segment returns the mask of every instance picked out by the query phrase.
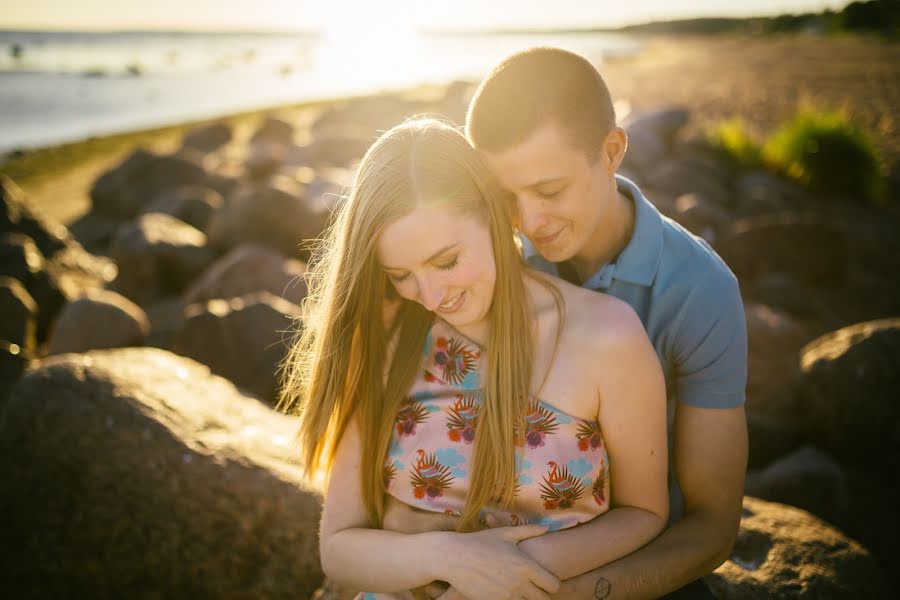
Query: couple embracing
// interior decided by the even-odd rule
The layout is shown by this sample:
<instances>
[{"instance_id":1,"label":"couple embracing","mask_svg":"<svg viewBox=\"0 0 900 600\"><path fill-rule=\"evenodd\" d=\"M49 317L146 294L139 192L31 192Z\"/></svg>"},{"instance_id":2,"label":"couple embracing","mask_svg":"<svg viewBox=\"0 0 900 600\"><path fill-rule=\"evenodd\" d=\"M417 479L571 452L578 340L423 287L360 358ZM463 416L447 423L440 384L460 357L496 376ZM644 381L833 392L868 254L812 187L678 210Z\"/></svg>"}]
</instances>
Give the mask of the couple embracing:
<instances>
[{"instance_id":1,"label":"couple embracing","mask_svg":"<svg viewBox=\"0 0 900 600\"><path fill-rule=\"evenodd\" d=\"M735 276L705 242L661 215L633 182L617 174L627 148L626 133L617 126L609 91L595 67L580 55L554 48L533 48L508 57L483 80L469 106L464 132L440 119L414 119L385 132L364 155L351 195L317 249L301 333L285 362L280 407L300 414L299 448L308 472L326 469L327 483L320 535L322 569L333 581L360 592L358 599L713 598L701 578L727 559L739 525L748 445L744 409L747 355L743 307Z\"/></svg>"}]
</instances>

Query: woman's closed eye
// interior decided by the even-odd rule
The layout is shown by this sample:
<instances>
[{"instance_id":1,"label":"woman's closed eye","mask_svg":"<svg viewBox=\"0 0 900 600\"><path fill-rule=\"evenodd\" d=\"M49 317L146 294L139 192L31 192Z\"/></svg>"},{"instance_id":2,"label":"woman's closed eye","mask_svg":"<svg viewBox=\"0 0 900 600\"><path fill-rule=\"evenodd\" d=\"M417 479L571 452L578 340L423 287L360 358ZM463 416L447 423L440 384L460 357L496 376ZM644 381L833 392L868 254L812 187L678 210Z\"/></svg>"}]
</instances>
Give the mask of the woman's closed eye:
<instances>
[{"instance_id":1,"label":"woman's closed eye","mask_svg":"<svg viewBox=\"0 0 900 600\"><path fill-rule=\"evenodd\" d=\"M553 199L559 196L565 189L565 186L560 188L551 190L544 191L546 190L539 190L538 193L539 196L545 199Z\"/></svg>"},{"instance_id":2,"label":"woman's closed eye","mask_svg":"<svg viewBox=\"0 0 900 600\"><path fill-rule=\"evenodd\" d=\"M387 273L388 278L394 283L400 283L408 278L409 274L408 272L401 275L396 275L389 273Z\"/></svg>"},{"instance_id":3,"label":"woman's closed eye","mask_svg":"<svg viewBox=\"0 0 900 600\"><path fill-rule=\"evenodd\" d=\"M437 265L439 269L444 270L450 270L457 266L458 262L458 255L455 255L450 261L443 264Z\"/></svg>"}]
</instances>

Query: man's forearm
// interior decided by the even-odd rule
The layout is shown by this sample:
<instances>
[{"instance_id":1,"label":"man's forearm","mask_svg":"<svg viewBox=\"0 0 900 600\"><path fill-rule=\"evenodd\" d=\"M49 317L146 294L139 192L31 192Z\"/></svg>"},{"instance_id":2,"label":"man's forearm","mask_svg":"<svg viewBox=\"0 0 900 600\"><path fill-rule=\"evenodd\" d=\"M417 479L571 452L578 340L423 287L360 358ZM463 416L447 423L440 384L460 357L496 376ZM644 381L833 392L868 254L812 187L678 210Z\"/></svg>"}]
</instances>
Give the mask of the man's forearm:
<instances>
[{"instance_id":1,"label":"man's forearm","mask_svg":"<svg viewBox=\"0 0 900 600\"><path fill-rule=\"evenodd\" d=\"M734 528L706 513L690 513L680 520L651 542L630 555L591 571L564 581L559 591L552 596L555 600L606 600L658 598L710 573L726 559L733 545L735 533Z\"/></svg>"}]
</instances>

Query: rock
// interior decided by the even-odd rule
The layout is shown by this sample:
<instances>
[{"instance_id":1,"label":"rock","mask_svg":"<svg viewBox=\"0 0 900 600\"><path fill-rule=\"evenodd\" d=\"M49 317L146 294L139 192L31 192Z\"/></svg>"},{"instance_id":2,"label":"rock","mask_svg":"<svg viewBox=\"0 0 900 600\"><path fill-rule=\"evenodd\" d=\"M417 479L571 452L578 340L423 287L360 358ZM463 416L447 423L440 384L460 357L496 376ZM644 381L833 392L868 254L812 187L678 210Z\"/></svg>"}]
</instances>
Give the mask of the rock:
<instances>
[{"instance_id":1,"label":"rock","mask_svg":"<svg viewBox=\"0 0 900 600\"><path fill-rule=\"evenodd\" d=\"M30 353L18 344L6 340L0 337L0 406L1 406L9 391L27 368L29 364ZM0 567L0 572L2 572L2 567Z\"/></svg>"},{"instance_id":2,"label":"rock","mask_svg":"<svg viewBox=\"0 0 900 600\"><path fill-rule=\"evenodd\" d=\"M43 215L27 199L23 191L8 177L0 174L0 234L11 233L18 233L26 235L32 239L42 255L49 258L65 247L71 240L71 236L64 226Z\"/></svg>"},{"instance_id":3,"label":"rock","mask_svg":"<svg viewBox=\"0 0 900 600\"><path fill-rule=\"evenodd\" d=\"M59 355L23 376L7 398L0 414L0 459L4 476L0 485L0 508L4 517L4 535L0 536L0 571L6 577L5 594L10 597L161 598L200 597L245 598L309 597L322 581L317 544L321 495L301 483L293 442L297 421L274 412L193 361L153 348L132 348Z\"/></svg>"},{"instance_id":4,"label":"rock","mask_svg":"<svg viewBox=\"0 0 900 600\"><path fill-rule=\"evenodd\" d=\"M780 417L747 409L747 420L749 443L748 469L754 470L761 469L769 465L775 460L785 456L801 446L807 441L805 436L804 429L795 417Z\"/></svg>"},{"instance_id":5,"label":"rock","mask_svg":"<svg viewBox=\"0 0 900 600\"><path fill-rule=\"evenodd\" d=\"M0 274L16 279L26 284L34 277L43 271L44 265L44 257L32 239L24 233L12 232L0 233Z\"/></svg>"},{"instance_id":6,"label":"rock","mask_svg":"<svg viewBox=\"0 0 900 600\"><path fill-rule=\"evenodd\" d=\"M206 244L206 234L171 216L159 213L149 213L139 217L136 221L124 224L117 231L110 249L111 255L119 267L119 274L114 283L115 290L140 304L151 302L167 294L180 291L209 266L215 258L215 254Z\"/></svg>"},{"instance_id":7,"label":"rock","mask_svg":"<svg viewBox=\"0 0 900 600\"><path fill-rule=\"evenodd\" d=\"M268 177L276 173L285 161L287 151L287 147L281 143L275 142L260 141L252 144L249 148L244 166L246 174L249 178L258 179Z\"/></svg>"},{"instance_id":8,"label":"rock","mask_svg":"<svg viewBox=\"0 0 900 600\"><path fill-rule=\"evenodd\" d=\"M255 143L260 141L273 142L285 146L293 143L294 133L294 126L288 121L271 116L267 116L261 125L251 138L251 142Z\"/></svg>"},{"instance_id":9,"label":"rock","mask_svg":"<svg viewBox=\"0 0 900 600\"><path fill-rule=\"evenodd\" d=\"M896 590L900 590L900 549L896 542L896 536L900 528L900 513L896 510L900 503L900 482L894 477L881 473L874 474L852 469L846 470L850 495L850 507L839 524L841 528L864 545L880 562L886 573L893 578L893 583Z\"/></svg>"},{"instance_id":10,"label":"rock","mask_svg":"<svg viewBox=\"0 0 900 600\"><path fill-rule=\"evenodd\" d=\"M267 291L227 300L220 299L186 307L184 323L176 335L173 346L174 351L208 365L214 373L226 377L237 385L274 404L276 400L278 366L285 355L290 342L289 333L301 315L301 308Z\"/></svg>"},{"instance_id":11,"label":"rock","mask_svg":"<svg viewBox=\"0 0 900 600\"><path fill-rule=\"evenodd\" d=\"M676 135L687 123L689 119L689 112L687 108L673 107L654 111L633 113L622 123L628 135L628 150L622 164L623 168L634 171L643 178L652 169L667 155L671 143Z\"/></svg>"},{"instance_id":12,"label":"rock","mask_svg":"<svg viewBox=\"0 0 900 600\"><path fill-rule=\"evenodd\" d=\"M728 212L719 205L696 193L680 195L675 202L676 213L674 218L687 229L696 235L701 237L713 244L721 232L729 225L731 218Z\"/></svg>"},{"instance_id":13,"label":"rock","mask_svg":"<svg viewBox=\"0 0 900 600\"><path fill-rule=\"evenodd\" d=\"M345 166L360 160L375 140L372 134L359 131L349 131L345 132L333 132L326 136L321 136L316 139L307 150L310 162L317 164L323 164Z\"/></svg>"},{"instance_id":14,"label":"rock","mask_svg":"<svg viewBox=\"0 0 900 600\"><path fill-rule=\"evenodd\" d=\"M36 317L39 307L20 281L9 277L0 276L0 314L3 318L0 322L0 339L13 343L33 354L36 347Z\"/></svg>"},{"instance_id":15,"label":"rock","mask_svg":"<svg viewBox=\"0 0 900 600\"><path fill-rule=\"evenodd\" d=\"M189 148L177 154L169 155L157 155L141 149L137 150L118 166L100 176L91 188L92 211L100 214L122 219L134 218L145 205L157 197L165 188L183 185L203 185L207 179L207 174L197 155Z\"/></svg>"},{"instance_id":16,"label":"rock","mask_svg":"<svg viewBox=\"0 0 900 600\"><path fill-rule=\"evenodd\" d=\"M811 342L801 350L800 359L802 374L801 391L798 397L800 414L816 415L807 424L810 436L842 461L871 472L896 473L900 470L900 408L897 392L900 387L900 318L890 318L855 324L824 335Z\"/></svg>"},{"instance_id":17,"label":"rock","mask_svg":"<svg viewBox=\"0 0 900 600\"><path fill-rule=\"evenodd\" d=\"M302 247L304 240L317 238L320 234L320 217L312 211L305 199L303 185L283 177L275 177L270 183L248 185L239 190L211 220L208 230L210 245L218 251L224 253L245 242L259 242L268 244L287 256L306 259L309 251Z\"/></svg>"},{"instance_id":18,"label":"rock","mask_svg":"<svg viewBox=\"0 0 900 600\"><path fill-rule=\"evenodd\" d=\"M769 307L786 311L795 315L816 315L821 307L821 302L818 296L819 292L798 281L790 274L777 271L771 271L760 274L755 281L747 282L746 288L750 296L760 303Z\"/></svg>"},{"instance_id":19,"label":"rock","mask_svg":"<svg viewBox=\"0 0 900 600\"><path fill-rule=\"evenodd\" d=\"M120 223L118 218L106 216L89 211L69 224L69 230L75 238L87 251L97 254L103 254L107 252L113 236Z\"/></svg>"},{"instance_id":20,"label":"rock","mask_svg":"<svg viewBox=\"0 0 900 600\"><path fill-rule=\"evenodd\" d=\"M51 337L49 354L58 354L70 352L79 353L97 349L104 349L142 345L150 330L149 320L141 308L123 296L108 290L94 290L69 302L64 306L56 320Z\"/></svg>"},{"instance_id":21,"label":"rock","mask_svg":"<svg viewBox=\"0 0 900 600\"><path fill-rule=\"evenodd\" d=\"M225 123L219 122L203 126L193 128L185 134L182 144L185 147L193 148L203 152L212 152L227 144L232 138L232 131L230 126Z\"/></svg>"},{"instance_id":22,"label":"rock","mask_svg":"<svg viewBox=\"0 0 900 600\"><path fill-rule=\"evenodd\" d=\"M213 189L204 186L187 185L163 190L154 200L141 210L142 214L153 212L163 213L174 217L188 224L201 231L205 231L213 213L221 208L224 203L222 195Z\"/></svg>"},{"instance_id":23,"label":"rock","mask_svg":"<svg viewBox=\"0 0 900 600\"><path fill-rule=\"evenodd\" d=\"M66 301L77 296L85 290L101 288L116 277L116 267L110 260L87 253L74 239L70 239L64 249L56 252L52 259L45 261L31 238L23 234L0 234L0 262L3 274L19 280L37 304L36 340L39 345L45 342L48 337L51 324Z\"/></svg>"},{"instance_id":24,"label":"rock","mask_svg":"<svg viewBox=\"0 0 900 600\"><path fill-rule=\"evenodd\" d=\"M734 224L730 233L724 236L716 246L716 250L742 281L751 281L767 272L784 272L802 282L815 285L834 286L845 280L848 266L848 248L844 236L836 229L824 223L791 215L774 215L770 216L741 219Z\"/></svg>"},{"instance_id":25,"label":"rock","mask_svg":"<svg viewBox=\"0 0 900 600\"><path fill-rule=\"evenodd\" d=\"M891 585L876 561L864 547L835 528L800 509L745 496L744 512L738 537L730 558L706 579L713 594L721 600L743 599L750 600L780 598L894 598Z\"/></svg>"},{"instance_id":26,"label":"rock","mask_svg":"<svg viewBox=\"0 0 900 600\"><path fill-rule=\"evenodd\" d=\"M805 328L789 315L774 308L753 302L746 302L745 308L748 336L748 362L747 407L757 411L784 417L796 415L795 399L796 387L796 357L802 347L810 338Z\"/></svg>"},{"instance_id":27,"label":"rock","mask_svg":"<svg viewBox=\"0 0 900 600\"><path fill-rule=\"evenodd\" d=\"M792 208L796 208L804 196L803 189L796 184L788 181L769 171L752 171L740 175L735 182L736 201L735 208L743 216L756 216L771 213L780 213Z\"/></svg>"},{"instance_id":28,"label":"rock","mask_svg":"<svg viewBox=\"0 0 900 600\"><path fill-rule=\"evenodd\" d=\"M248 243L239 246L211 265L203 275L195 281L185 293L185 303L190 304L220 298L225 299L263 291L282 297L294 304L299 305L306 296L307 290L305 279L306 265L298 260L288 258L267 246L256 243Z\"/></svg>"},{"instance_id":29,"label":"rock","mask_svg":"<svg viewBox=\"0 0 900 600\"><path fill-rule=\"evenodd\" d=\"M146 341L146 345L168 350L172 349L174 342L175 336L184 323L184 312L185 303L181 295L172 295L146 305L144 309L150 322L150 334Z\"/></svg>"},{"instance_id":30,"label":"rock","mask_svg":"<svg viewBox=\"0 0 900 600\"><path fill-rule=\"evenodd\" d=\"M727 176L712 169L703 162L690 159L678 158L676 159L663 159L653 165L653 169L645 170L642 181L652 188L665 190L676 197L685 194L695 193L720 206L727 206L732 193L727 182Z\"/></svg>"},{"instance_id":31,"label":"rock","mask_svg":"<svg viewBox=\"0 0 900 600\"><path fill-rule=\"evenodd\" d=\"M767 500L798 507L834 524L838 524L847 511L849 498L847 479L841 466L828 454L812 446L805 446L779 459L762 470L748 472L745 485L745 494Z\"/></svg>"}]
</instances>

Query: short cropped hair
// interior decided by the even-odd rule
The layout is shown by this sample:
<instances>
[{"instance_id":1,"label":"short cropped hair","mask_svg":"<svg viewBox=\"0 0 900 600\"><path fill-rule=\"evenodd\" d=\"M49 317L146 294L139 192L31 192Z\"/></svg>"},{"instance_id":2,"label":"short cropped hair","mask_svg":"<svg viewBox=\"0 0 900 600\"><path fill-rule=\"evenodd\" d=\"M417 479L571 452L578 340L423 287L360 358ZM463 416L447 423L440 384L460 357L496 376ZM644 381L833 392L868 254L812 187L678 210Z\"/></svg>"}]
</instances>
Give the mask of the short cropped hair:
<instances>
[{"instance_id":1,"label":"short cropped hair","mask_svg":"<svg viewBox=\"0 0 900 600\"><path fill-rule=\"evenodd\" d=\"M604 139L615 126L615 114L610 94L605 82L594 65L581 55L555 47L534 47L511 55L494 68L479 86L468 108L466 123L466 134L471 144L480 150L498 154L526 140L545 122L555 121L570 138L574 146L583 150L593 161L599 153Z\"/></svg>"}]
</instances>

